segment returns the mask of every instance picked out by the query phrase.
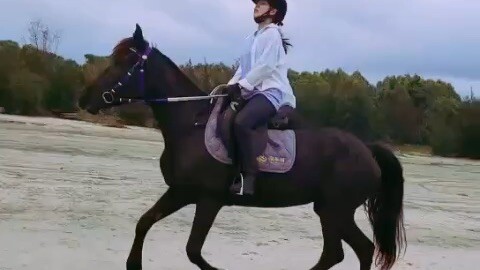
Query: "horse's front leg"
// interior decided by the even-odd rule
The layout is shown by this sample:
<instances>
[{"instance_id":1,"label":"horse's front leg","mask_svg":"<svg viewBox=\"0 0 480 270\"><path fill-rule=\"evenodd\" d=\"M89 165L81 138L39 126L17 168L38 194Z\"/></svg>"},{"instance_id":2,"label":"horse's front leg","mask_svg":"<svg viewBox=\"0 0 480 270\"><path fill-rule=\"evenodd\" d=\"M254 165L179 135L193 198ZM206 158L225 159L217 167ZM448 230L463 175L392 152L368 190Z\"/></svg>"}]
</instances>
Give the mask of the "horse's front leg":
<instances>
[{"instance_id":1,"label":"horse's front leg","mask_svg":"<svg viewBox=\"0 0 480 270\"><path fill-rule=\"evenodd\" d=\"M142 252L144 240L147 233L154 224L159 221L182 208L190 203L191 203L191 197L187 192L183 192L180 190L175 190L170 188L147 212L143 214L136 225L135 236L131 250L126 265L127 270L138 270L142 269Z\"/></svg>"},{"instance_id":2,"label":"horse's front leg","mask_svg":"<svg viewBox=\"0 0 480 270\"><path fill-rule=\"evenodd\" d=\"M219 269L212 266L202 257L201 252L203 246L208 233L213 224L216 217L223 205L222 203L213 199L209 198L203 198L197 202L195 215L191 231L186 248L186 251L189 259L192 263L196 265L202 270L217 270Z\"/></svg>"}]
</instances>

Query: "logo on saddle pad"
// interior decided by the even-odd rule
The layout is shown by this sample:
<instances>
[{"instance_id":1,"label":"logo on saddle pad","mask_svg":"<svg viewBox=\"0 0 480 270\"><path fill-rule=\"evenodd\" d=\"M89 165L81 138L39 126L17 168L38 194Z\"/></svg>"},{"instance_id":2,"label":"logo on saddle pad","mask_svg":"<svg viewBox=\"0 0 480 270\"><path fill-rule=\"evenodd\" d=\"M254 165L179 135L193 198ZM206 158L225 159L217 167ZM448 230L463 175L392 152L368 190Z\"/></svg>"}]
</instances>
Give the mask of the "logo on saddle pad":
<instances>
[{"instance_id":1,"label":"logo on saddle pad","mask_svg":"<svg viewBox=\"0 0 480 270\"><path fill-rule=\"evenodd\" d=\"M268 159L265 155L261 155L257 157L257 161L260 163L266 163L268 161L273 164L280 163L284 163L286 162L285 158L282 157L268 156Z\"/></svg>"}]
</instances>

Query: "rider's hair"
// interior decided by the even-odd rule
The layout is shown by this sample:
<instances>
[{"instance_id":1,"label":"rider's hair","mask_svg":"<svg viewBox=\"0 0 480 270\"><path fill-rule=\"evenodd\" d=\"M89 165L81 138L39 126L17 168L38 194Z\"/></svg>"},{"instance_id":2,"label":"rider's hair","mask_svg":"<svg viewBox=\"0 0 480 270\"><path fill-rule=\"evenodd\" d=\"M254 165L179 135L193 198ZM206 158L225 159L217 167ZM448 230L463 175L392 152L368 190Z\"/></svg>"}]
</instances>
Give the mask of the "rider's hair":
<instances>
[{"instance_id":1,"label":"rider's hair","mask_svg":"<svg viewBox=\"0 0 480 270\"><path fill-rule=\"evenodd\" d=\"M289 38L285 38L284 35L283 31L280 28L279 30L282 40L282 44L286 54L287 52L288 54L288 46L293 47L289 40ZM276 24L280 26L283 26L283 22L277 22Z\"/></svg>"}]
</instances>

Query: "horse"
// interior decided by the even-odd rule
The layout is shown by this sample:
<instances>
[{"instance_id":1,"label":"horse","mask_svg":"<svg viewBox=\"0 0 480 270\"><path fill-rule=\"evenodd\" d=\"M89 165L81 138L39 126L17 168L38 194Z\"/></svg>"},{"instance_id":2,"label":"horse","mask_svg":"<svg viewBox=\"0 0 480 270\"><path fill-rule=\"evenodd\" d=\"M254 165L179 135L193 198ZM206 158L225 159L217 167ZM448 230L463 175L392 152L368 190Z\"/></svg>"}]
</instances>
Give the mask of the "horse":
<instances>
[{"instance_id":1,"label":"horse","mask_svg":"<svg viewBox=\"0 0 480 270\"><path fill-rule=\"evenodd\" d=\"M196 208L192 227L186 246L186 254L191 263L203 270L220 269L213 266L202 257L202 247L218 213L224 206L236 206L274 208L313 204L313 212L319 216L324 241L323 250L318 261L311 269L316 270L329 269L343 261L344 255L341 240L345 241L355 252L362 270L370 269L374 263L384 269L391 269L398 259L402 248L407 247L403 217L404 178L402 165L391 150L380 142L365 143L352 134L333 127L312 128L306 125L289 126L296 136L295 161L291 168L284 173L260 172L256 182L256 193L252 196L244 196L232 193L229 189L235 175L235 167L212 157L205 147L205 125L198 124L199 115L212 114L214 96L199 89L181 70L174 62L144 39L141 27L137 23L133 35L120 40L111 51L111 63L94 81L85 86L78 102L79 108L95 115L101 110L134 102L143 102L150 107L164 140L165 148L160 157L160 169L168 189L149 210L142 214L135 227L135 235L126 263L126 270L142 270L142 251L146 234L154 224L188 205L194 204ZM373 232L373 242L360 230L354 219L355 210L363 205Z\"/></svg>"}]
</instances>

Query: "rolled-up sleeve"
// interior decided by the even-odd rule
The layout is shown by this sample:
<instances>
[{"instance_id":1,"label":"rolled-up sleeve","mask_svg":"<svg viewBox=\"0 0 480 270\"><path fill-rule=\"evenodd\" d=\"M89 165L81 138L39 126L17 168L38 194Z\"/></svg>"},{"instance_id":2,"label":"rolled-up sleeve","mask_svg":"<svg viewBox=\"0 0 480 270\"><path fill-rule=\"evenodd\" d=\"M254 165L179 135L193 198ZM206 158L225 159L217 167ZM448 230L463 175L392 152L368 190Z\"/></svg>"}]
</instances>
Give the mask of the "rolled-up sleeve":
<instances>
[{"instance_id":1,"label":"rolled-up sleeve","mask_svg":"<svg viewBox=\"0 0 480 270\"><path fill-rule=\"evenodd\" d=\"M279 53L282 48L282 41L280 35L276 29L268 29L264 34L263 32L261 39L258 40L257 49L261 51L261 55L252 67L252 69L246 74L245 78L238 82L241 86L251 91L265 79L269 77L277 67L279 59Z\"/></svg>"}]
</instances>

